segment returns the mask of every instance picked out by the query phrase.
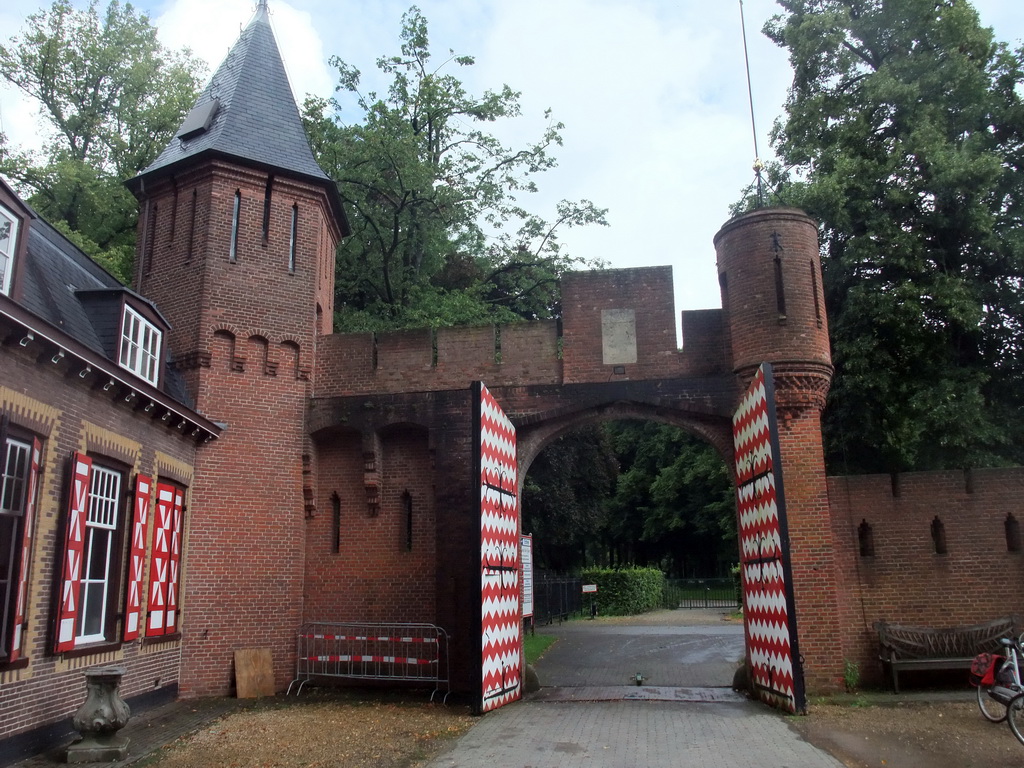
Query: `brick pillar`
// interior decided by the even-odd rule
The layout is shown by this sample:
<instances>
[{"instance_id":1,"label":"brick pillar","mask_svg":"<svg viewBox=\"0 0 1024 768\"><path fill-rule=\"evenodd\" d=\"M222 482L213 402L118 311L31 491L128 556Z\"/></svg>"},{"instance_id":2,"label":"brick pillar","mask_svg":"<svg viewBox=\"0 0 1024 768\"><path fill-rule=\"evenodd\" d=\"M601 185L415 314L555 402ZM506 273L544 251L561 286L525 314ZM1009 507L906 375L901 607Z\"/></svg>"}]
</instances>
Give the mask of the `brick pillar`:
<instances>
[{"instance_id":1,"label":"brick pillar","mask_svg":"<svg viewBox=\"0 0 1024 768\"><path fill-rule=\"evenodd\" d=\"M805 684L809 693L831 690L841 685L843 668L841 583L831 525L821 434L821 416L832 373L820 264L816 223L801 211L785 208L757 210L728 222L715 237L726 327L732 354L732 366L743 393L761 363L772 362L775 379L781 466L784 481L799 649L804 659Z\"/></svg>"}]
</instances>

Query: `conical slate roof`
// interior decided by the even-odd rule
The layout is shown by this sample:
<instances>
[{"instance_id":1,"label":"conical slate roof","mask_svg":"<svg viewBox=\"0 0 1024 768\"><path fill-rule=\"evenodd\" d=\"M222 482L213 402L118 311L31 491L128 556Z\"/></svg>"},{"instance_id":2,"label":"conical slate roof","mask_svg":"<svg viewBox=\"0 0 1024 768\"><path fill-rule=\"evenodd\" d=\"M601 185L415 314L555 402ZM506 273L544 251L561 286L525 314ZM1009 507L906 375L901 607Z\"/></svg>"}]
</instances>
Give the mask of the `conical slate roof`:
<instances>
[{"instance_id":1,"label":"conical slate roof","mask_svg":"<svg viewBox=\"0 0 1024 768\"><path fill-rule=\"evenodd\" d=\"M175 136L154 162L128 185L137 190L147 177L164 174L203 155L226 156L249 165L288 172L322 184L328 189L343 229L345 225L336 186L317 164L307 139L269 19L267 7L264 0L216 72Z\"/></svg>"}]
</instances>

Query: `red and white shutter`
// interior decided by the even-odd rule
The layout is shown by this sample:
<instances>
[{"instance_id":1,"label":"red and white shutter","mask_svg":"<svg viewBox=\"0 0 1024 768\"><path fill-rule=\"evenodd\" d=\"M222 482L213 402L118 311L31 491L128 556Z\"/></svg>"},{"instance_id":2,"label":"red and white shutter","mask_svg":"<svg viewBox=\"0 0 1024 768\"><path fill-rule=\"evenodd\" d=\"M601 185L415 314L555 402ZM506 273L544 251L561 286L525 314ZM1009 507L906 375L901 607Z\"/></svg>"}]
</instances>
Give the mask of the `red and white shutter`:
<instances>
[{"instance_id":1,"label":"red and white shutter","mask_svg":"<svg viewBox=\"0 0 1024 768\"><path fill-rule=\"evenodd\" d=\"M482 685L480 711L484 713L521 698L522 647L520 606L519 521L516 434L514 426L482 382L478 382L473 386L475 426L478 432L475 467L480 501Z\"/></svg>"},{"instance_id":2,"label":"red and white shutter","mask_svg":"<svg viewBox=\"0 0 1024 768\"><path fill-rule=\"evenodd\" d=\"M32 540L35 512L37 504L37 491L41 454L41 441L34 437L30 459L30 468L23 520L23 533L17 592L15 616L12 639L12 646L9 657L9 661L15 661L22 655L22 638L27 608L27 602L29 566L32 550ZM0 450L4 444L0 442Z\"/></svg>"},{"instance_id":3,"label":"red and white shutter","mask_svg":"<svg viewBox=\"0 0 1024 768\"><path fill-rule=\"evenodd\" d=\"M170 543L169 572L166 591L167 599L167 618L165 624L165 632L170 635L176 631L178 621L178 604L183 515L183 493L181 489L175 487L174 494Z\"/></svg>"},{"instance_id":4,"label":"red and white shutter","mask_svg":"<svg viewBox=\"0 0 1024 768\"><path fill-rule=\"evenodd\" d=\"M148 613L146 636L156 636L165 634L167 630L167 587L170 565L175 487L158 483L154 534L150 565Z\"/></svg>"},{"instance_id":5,"label":"red and white shutter","mask_svg":"<svg viewBox=\"0 0 1024 768\"><path fill-rule=\"evenodd\" d=\"M77 622L80 608L79 602L84 552L84 536L88 511L92 461L85 454L73 453L72 458L72 472L69 493L67 532L64 550L60 598L55 647L57 653L74 649Z\"/></svg>"},{"instance_id":6,"label":"red and white shutter","mask_svg":"<svg viewBox=\"0 0 1024 768\"><path fill-rule=\"evenodd\" d=\"M806 710L803 675L800 665L789 553L788 530L779 451L778 432L771 365L765 363L759 369L733 417L733 432L736 467L742 587L747 654L752 683L759 697L768 704L794 713Z\"/></svg>"},{"instance_id":7,"label":"red and white shutter","mask_svg":"<svg viewBox=\"0 0 1024 768\"><path fill-rule=\"evenodd\" d=\"M144 576L144 567L146 551L146 533L149 514L152 482L149 477L139 474L136 479L130 553L123 639L129 641L137 639L140 635L141 599Z\"/></svg>"}]
</instances>

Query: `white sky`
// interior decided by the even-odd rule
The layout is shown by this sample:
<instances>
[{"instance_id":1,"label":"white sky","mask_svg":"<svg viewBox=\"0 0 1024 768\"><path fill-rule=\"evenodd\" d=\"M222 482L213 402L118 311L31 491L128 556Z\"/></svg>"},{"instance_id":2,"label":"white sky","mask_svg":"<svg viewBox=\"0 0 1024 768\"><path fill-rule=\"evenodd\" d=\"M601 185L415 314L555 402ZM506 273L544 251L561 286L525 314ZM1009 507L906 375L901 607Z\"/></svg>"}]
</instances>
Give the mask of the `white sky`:
<instances>
[{"instance_id":1,"label":"white sky","mask_svg":"<svg viewBox=\"0 0 1024 768\"><path fill-rule=\"evenodd\" d=\"M559 167L539 177L540 192L524 201L526 208L550 219L557 200L586 198L607 209L610 226L564 231L561 237L573 254L602 259L611 267L670 265L674 268L677 310L720 307L712 237L728 217L728 207L753 179L754 150L745 79L739 0L418 0L427 21L436 63L449 50L476 57L476 66L452 69L474 94L506 84L522 93L523 116L494 132L518 147L540 135L545 108L552 108L554 119L565 123L564 146L558 149ZM397 52L400 17L415 0L269 0L272 22L299 104L307 93L330 96L336 79L326 60L334 54L362 70L364 87L385 91L382 81L374 86L376 57ZM256 7L250 0L140 0L133 4L149 13L167 47L189 47L215 69ZM771 0L744 0L743 5L750 53L759 149L765 160L771 156L767 135L782 106L791 77L786 54L760 34L765 21L781 9ZM34 109L9 88L0 88L0 127L15 144L32 144L39 129ZM1019 45L1024 33L1024 16L1016 0L973 0L983 24L993 27L997 38ZM0 15L0 38L5 40L22 30L25 18L44 4L39 0L5 0ZM86 7L86 0L73 0L75 6Z\"/></svg>"}]
</instances>

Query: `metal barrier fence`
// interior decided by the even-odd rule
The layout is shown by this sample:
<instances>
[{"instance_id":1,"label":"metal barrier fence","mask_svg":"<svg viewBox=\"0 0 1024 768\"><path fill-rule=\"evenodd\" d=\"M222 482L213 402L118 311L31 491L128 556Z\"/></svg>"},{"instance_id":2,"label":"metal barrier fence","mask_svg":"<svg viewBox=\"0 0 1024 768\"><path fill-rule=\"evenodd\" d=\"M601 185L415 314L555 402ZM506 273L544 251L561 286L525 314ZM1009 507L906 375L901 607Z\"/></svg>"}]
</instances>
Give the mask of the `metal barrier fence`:
<instances>
[{"instance_id":1,"label":"metal barrier fence","mask_svg":"<svg viewBox=\"0 0 1024 768\"><path fill-rule=\"evenodd\" d=\"M297 685L296 695L300 694L304 686L314 678L335 678L432 683L434 687L430 699L443 690L443 702L450 693L448 654L448 635L444 629L432 624L387 623L311 622L302 625L297 636L297 656L296 677L288 687L286 695Z\"/></svg>"},{"instance_id":2,"label":"metal barrier fence","mask_svg":"<svg viewBox=\"0 0 1024 768\"><path fill-rule=\"evenodd\" d=\"M534 623L539 624L549 624L555 621L563 621L568 619L570 615L581 613L582 607L581 580L577 577L556 576L537 571L534 580Z\"/></svg>"},{"instance_id":3,"label":"metal barrier fence","mask_svg":"<svg viewBox=\"0 0 1024 768\"><path fill-rule=\"evenodd\" d=\"M670 579L665 582L663 606L669 608L738 608L742 602L736 581L730 578L709 578L707 579Z\"/></svg>"}]
</instances>

